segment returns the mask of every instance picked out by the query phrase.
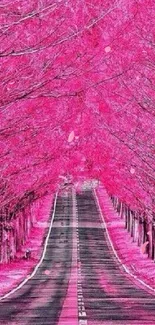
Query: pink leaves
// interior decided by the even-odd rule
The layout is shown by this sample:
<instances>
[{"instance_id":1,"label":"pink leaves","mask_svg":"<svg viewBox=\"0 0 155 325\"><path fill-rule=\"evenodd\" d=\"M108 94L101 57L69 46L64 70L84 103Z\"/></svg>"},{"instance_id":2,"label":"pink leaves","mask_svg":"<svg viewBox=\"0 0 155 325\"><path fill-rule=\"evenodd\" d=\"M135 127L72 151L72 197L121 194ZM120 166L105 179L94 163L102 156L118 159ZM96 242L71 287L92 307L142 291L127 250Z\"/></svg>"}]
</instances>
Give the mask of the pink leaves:
<instances>
[{"instance_id":1,"label":"pink leaves","mask_svg":"<svg viewBox=\"0 0 155 325\"><path fill-rule=\"evenodd\" d=\"M68 137L68 142L70 143L74 140L75 136L74 131L71 131L71 132Z\"/></svg>"},{"instance_id":2,"label":"pink leaves","mask_svg":"<svg viewBox=\"0 0 155 325\"><path fill-rule=\"evenodd\" d=\"M111 52L111 48L112 47L108 46L106 47L105 48L105 53L107 53Z\"/></svg>"},{"instance_id":3,"label":"pink leaves","mask_svg":"<svg viewBox=\"0 0 155 325\"><path fill-rule=\"evenodd\" d=\"M132 175L135 174L135 170L132 166L130 169L130 172Z\"/></svg>"},{"instance_id":4,"label":"pink leaves","mask_svg":"<svg viewBox=\"0 0 155 325\"><path fill-rule=\"evenodd\" d=\"M23 4L22 0L1 8L0 26L3 31L1 41L0 95L1 99L0 115L1 127L1 150L0 154L1 176L6 184L5 195L11 200L13 193L22 196L24 192L32 187L36 190L56 188L60 180L59 175L64 175L72 171L77 179L82 172L84 177L100 177L110 192L115 192L129 204L139 209L147 196L153 197L154 193L153 175L154 165L154 117L152 113L154 105L154 87L155 78L152 67L154 63L152 22L150 18L151 8L154 4L152 0L135 7L135 2L122 0L120 7L113 10L112 2L107 1L95 1L95 6L90 2L83 1L75 5L73 0L66 6L65 2L54 1L48 6L45 0L41 0L41 6L36 2ZM88 162L84 164L84 156Z\"/></svg>"},{"instance_id":5,"label":"pink leaves","mask_svg":"<svg viewBox=\"0 0 155 325\"><path fill-rule=\"evenodd\" d=\"M49 276L51 272L50 270L45 270L44 273L45 275Z\"/></svg>"}]
</instances>

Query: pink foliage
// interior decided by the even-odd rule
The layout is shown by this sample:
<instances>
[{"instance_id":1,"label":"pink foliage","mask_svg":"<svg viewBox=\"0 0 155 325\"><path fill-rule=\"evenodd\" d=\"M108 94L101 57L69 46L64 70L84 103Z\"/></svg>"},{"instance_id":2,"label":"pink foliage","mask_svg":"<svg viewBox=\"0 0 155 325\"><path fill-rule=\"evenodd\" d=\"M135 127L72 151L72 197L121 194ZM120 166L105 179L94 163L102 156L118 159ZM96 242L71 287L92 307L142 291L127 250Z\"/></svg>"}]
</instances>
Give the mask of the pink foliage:
<instances>
[{"instance_id":1,"label":"pink foliage","mask_svg":"<svg viewBox=\"0 0 155 325\"><path fill-rule=\"evenodd\" d=\"M1 123L0 136L0 159L1 169L0 206L14 206L23 195L32 190L39 195L45 191L52 192L57 189L61 180L59 176L71 174L74 180L81 178L95 178L101 180L110 193L118 196L134 209L154 208L153 196L154 192L154 172L155 168L154 159L155 134L154 123L154 84L155 80L154 67L154 44L155 6L153 0L141 1L112 0L108 1L60 1L54 0L30 1L22 0L14 1L2 0L0 4L0 57L1 61L0 70L0 119Z\"/></svg>"}]
</instances>

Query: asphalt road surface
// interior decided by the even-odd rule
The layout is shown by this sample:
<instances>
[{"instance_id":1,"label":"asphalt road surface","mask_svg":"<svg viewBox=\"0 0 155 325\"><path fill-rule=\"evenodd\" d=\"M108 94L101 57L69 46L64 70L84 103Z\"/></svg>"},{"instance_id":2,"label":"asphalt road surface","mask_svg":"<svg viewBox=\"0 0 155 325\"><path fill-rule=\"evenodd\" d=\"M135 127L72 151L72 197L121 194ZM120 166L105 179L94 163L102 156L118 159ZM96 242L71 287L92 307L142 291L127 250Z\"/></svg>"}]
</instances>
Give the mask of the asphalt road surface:
<instances>
[{"instance_id":1,"label":"asphalt road surface","mask_svg":"<svg viewBox=\"0 0 155 325\"><path fill-rule=\"evenodd\" d=\"M58 196L53 226L50 234L45 256L42 263L33 277L24 286L9 297L0 303L0 324L38 325L42 324L57 325L107 325L114 324L118 325L122 324L127 325L138 324L136 325L155 324L155 297L138 286L124 271L114 255L107 237L106 231L93 194L92 190L88 190L76 195L69 193L65 196ZM72 292L72 298L68 297L70 292L69 289L71 275L73 279ZM68 305L64 302L69 301Z\"/></svg>"}]
</instances>

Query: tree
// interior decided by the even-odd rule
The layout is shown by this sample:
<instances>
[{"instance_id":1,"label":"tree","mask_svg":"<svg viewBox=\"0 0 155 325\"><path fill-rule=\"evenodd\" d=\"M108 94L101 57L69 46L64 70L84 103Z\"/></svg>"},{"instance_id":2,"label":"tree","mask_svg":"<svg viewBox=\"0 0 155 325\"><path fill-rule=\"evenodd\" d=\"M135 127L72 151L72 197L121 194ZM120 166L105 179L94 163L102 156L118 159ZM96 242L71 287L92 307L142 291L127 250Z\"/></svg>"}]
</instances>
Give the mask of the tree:
<instances>
[{"instance_id":1,"label":"tree","mask_svg":"<svg viewBox=\"0 0 155 325\"><path fill-rule=\"evenodd\" d=\"M154 132L154 35L152 27L154 20L154 5L153 0L143 2L139 0L133 0L128 3L124 0L97 1L70 1L64 0L16 1L2 0L0 6L0 58L1 62L0 69L0 118L1 122L0 139L1 180L0 191L0 204L2 208L8 206L11 210L26 193L34 191L37 196L48 191L55 191L60 181L59 175L72 174L75 180L79 177L100 179L110 193L118 196L134 209L144 210L147 206L154 210L154 151L155 141ZM73 141L68 141L70 133L74 131Z\"/></svg>"}]
</instances>

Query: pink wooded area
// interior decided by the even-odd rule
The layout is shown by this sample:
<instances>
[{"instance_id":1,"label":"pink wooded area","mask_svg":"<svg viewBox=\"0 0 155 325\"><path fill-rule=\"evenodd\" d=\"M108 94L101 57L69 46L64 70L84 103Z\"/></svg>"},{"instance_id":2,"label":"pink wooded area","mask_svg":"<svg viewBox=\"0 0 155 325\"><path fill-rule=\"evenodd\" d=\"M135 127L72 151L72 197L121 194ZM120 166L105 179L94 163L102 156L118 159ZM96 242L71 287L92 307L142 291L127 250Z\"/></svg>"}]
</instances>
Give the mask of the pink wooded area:
<instances>
[{"instance_id":1,"label":"pink wooded area","mask_svg":"<svg viewBox=\"0 0 155 325\"><path fill-rule=\"evenodd\" d=\"M49 225L49 217L51 209L53 198L50 194L36 201L31 204L31 220L33 220L32 226L29 233L24 233L25 243L24 240L20 246L15 246L16 241L20 242L23 238L23 233L21 228L19 232L17 231L20 229L14 228L14 237L9 234L9 238L5 238L6 243L1 243L1 263L3 263L0 267L0 280L1 278L0 287L0 297L7 293L22 282L32 271L39 261L43 252L45 241L45 235L47 234ZM29 250L31 253L31 258L25 259L25 253ZM10 222L15 226L17 221ZM9 240L12 236L12 242ZM8 250L5 248L8 247Z\"/></svg>"},{"instance_id":2,"label":"pink wooded area","mask_svg":"<svg viewBox=\"0 0 155 325\"><path fill-rule=\"evenodd\" d=\"M29 226L22 224L26 218L31 225L29 210L33 201L32 192L35 198L57 191L62 180L59 176L72 175L74 182L79 179L97 179L101 181L110 194L116 196L134 211L147 214L148 208L151 213L155 210L154 190L155 168L154 156L155 148L155 130L154 105L155 97L154 86L155 80L154 47L155 5L153 0L139 1L114 0L106 1L95 0L65 1L51 0L33 1L19 0L15 1L4 0L0 2L0 146L0 176L1 241L4 235L3 231L4 223L11 225L17 223L15 227L17 232L20 221L23 233L22 241Z\"/></svg>"}]
</instances>

